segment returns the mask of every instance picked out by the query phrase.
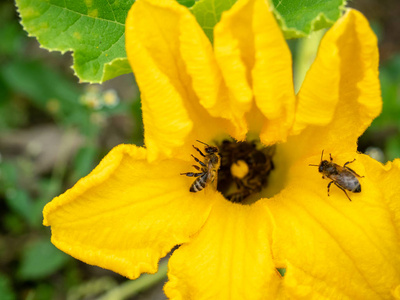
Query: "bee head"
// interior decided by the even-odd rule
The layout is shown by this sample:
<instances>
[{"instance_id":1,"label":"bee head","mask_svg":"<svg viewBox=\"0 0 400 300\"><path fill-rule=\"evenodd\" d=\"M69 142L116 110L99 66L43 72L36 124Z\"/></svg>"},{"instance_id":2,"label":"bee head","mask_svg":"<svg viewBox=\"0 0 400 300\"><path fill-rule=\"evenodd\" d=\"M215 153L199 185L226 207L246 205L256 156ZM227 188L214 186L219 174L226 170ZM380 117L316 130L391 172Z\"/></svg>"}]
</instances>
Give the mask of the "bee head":
<instances>
[{"instance_id":1,"label":"bee head","mask_svg":"<svg viewBox=\"0 0 400 300\"><path fill-rule=\"evenodd\" d=\"M196 140L196 141L205 145L206 147L204 149L207 154L219 153L217 152L219 151L217 147L213 146L211 146L199 140Z\"/></svg>"},{"instance_id":2,"label":"bee head","mask_svg":"<svg viewBox=\"0 0 400 300\"><path fill-rule=\"evenodd\" d=\"M324 170L328 167L329 163L327 160L323 160L318 167L318 171L321 173L323 173Z\"/></svg>"},{"instance_id":3,"label":"bee head","mask_svg":"<svg viewBox=\"0 0 400 300\"><path fill-rule=\"evenodd\" d=\"M211 154L216 153L218 152L218 148L213 146L207 146L206 148L205 146L205 151L207 154Z\"/></svg>"}]
</instances>

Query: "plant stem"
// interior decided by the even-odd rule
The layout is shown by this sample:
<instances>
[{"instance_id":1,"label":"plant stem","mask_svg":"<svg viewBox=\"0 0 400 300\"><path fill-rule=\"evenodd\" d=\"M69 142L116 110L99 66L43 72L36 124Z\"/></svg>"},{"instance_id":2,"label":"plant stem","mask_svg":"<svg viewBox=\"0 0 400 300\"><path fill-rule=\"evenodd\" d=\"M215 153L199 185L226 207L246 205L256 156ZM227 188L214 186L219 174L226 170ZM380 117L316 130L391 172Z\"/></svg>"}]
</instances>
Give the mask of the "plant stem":
<instances>
[{"instance_id":1,"label":"plant stem","mask_svg":"<svg viewBox=\"0 0 400 300\"><path fill-rule=\"evenodd\" d=\"M142 291L147 289L151 287L162 280L166 278L168 267L168 260L166 259L160 263L157 273L153 274L145 274L141 275L137 280L127 281L116 287L111 290L103 296L98 299L101 300L122 300L135 295Z\"/></svg>"}]
</instances>

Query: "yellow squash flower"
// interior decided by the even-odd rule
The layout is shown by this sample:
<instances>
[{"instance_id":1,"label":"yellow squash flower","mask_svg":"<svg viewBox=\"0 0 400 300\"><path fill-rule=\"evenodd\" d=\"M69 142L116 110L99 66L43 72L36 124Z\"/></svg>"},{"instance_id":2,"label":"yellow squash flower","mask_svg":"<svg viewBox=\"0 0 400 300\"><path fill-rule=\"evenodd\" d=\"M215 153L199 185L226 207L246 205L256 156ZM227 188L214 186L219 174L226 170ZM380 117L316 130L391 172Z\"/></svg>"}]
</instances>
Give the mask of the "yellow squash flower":
<instances>
[{"instance_id":1,"label":"yellow squash flower","mask_svg":"<svg viewBox=\"0 0 400 300\"><path fill-rule=\"evenodd\" d=\"M224 14L214 30L213 47L189 10L172 0L137 0L130 11L126 23L126 44L127 54L141 92L146 148L123 144L115 147L88 176L82 179L72 188L46 205L44 212L44 224L52 228L52 242L60 249L84 262L112 270L132 279L144 272L156 273L158 260L180 244L170 257L166 295L172 299L391 299L400 297L400 164L398 160L384 166L365 155L357 153L357 140L381 110L377 41L366 20L359 12L349 9L326 34L321 42L318 54L297 96L293 89L290 51L268 5L263 0L240 0ZM192 144L204 153L205 146L196 140L218 147L221 160L218 178L196 194L188 190L195 179L179 174L195 171L192 155L205 160ZM315 166L320 164L322 149L326 161L332 154L333 162L341 166L355 159L349 166L360 175L361 193L346 192L352 201L333 183L328 195L327 186L330 181L323 179ZM287 269L283 278L277 268Z\"/></svg>"}]
</instances>

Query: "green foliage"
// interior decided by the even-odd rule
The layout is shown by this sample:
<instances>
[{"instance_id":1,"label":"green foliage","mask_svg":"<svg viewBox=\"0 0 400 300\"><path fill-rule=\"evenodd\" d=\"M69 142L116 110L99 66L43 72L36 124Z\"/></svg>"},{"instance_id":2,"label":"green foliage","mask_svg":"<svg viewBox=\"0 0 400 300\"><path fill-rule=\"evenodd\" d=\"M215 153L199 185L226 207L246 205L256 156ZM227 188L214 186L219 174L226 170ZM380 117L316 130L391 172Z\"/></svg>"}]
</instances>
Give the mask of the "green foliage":
<instances>
[{"instance_id":1,"label":"green foliage","mask_svg":"<svg viewBox=\"0 0 400 300\"><path fill-rule=\"evenodd\" d=\"M196 2L195 0L177 0L178 3L184 6L188 7L192 7Z\"/></svg>"},{"instance_id":2,"label":"green foliage","mask_svg":"<svg viewBox=\"0 0 400 300\"><path fill-rule=\"evenodd\" d=\"M32 214L32 209L33 205L32 200L27 192L28 191L23 190L13 189L9 189L6 194L6 200L9 207L9 208L21 217L26 220L26 222L33 226L34 222L34 214Z\"/></svg>"},{"instance_id":3,"label":"green foliage","mask_svg":"<svg viewBox=\"0 0 400 300\"><path fill-rule=\"evenodd\" d=\"M69 257L64 253L59 250L47 239L42 239L44 240L39 240L28 246L24 249L21 261L18 271L19 277L22 279L34 279L43 278L51 274L60 268L68 261Z\"/></svg>"},{"instance_id":4,"label":"green foliage","mask_svg":"<svg viewBox=\"0 0 400 300\"><path fill-rule=\"evenodd\" d=\"M276 18L287 39L304 37L315 31L331 26L341 15L346 3L346 0L304 0L300 1L296 0L272 0L271 4ZM210 40L213 41L213 28L220 20L222 12L229 9L237 0L227 0L223 1L215 0L200 0L190 9Z\"/></svg>"},{"instance_id":5,"label":"green foliage","mask_svg":"<svg viewBox=\"0 0 400 300\"><path fill-rule=\"evenodd\" d=\"M287 39L303 37L307 36L312 32L331 26L341 15L346 3L346 0L304 0L300 1L296 0L272 0L274 7L274 13Z\"/></svg>"},{"instance_id":6,"label":"green foliage","mask_svg":"<svg viewBox=\"0 0 400 300\"><path fill-rule=\"evenodd\" d=\"M131 69L126 57L124 33L126 16L134 0L109 2L105 0L81 0L77 1L43 0L34 1L28 0L17 0L22 25L29 34L37 38L41 45L47 49L64 52L73 51L74 63L73 68L82 82L100 83L126 73L130 73ZM287 39L307 36L313 31L328 27L334 23L341 15L346 0L301 0L273 0L271 4L274 8L275 15ZM213 39L213 28L219 22L222 13L230 8L237 0L177 0L181 5L188 6L212 43Z\"/></svg>"},{"instance_id":7,"label":"green foliage","mask_svg":"<svg viewBox=\"0 0 400 300\"><path fill-rule=\"evenodd\" d=\"M213 41L213 30L215 25L220 21L222 13L232 7L236 0L227 0L223 1L215 0L199 0L191 9L191 11L194 15L202 28L212 43Z\"/></svg>"},{"instance_id":8,"label":"green foliage","mask_svg":"<svg viewBox=\"0 0 400 300\"><path fill-rule=\"evenodd\" d=\"M74 110L78 104L79 90L76 85L74 85L59 74L39 62L20 59L22 60L13 60L3 65L0 71L0 75L10 88L32 99L37 106L44 108L48 107L50 101L57 101L61 105L59 109L67 113Z\"/></svg>"},{"instance_id":9,"label":"green foliage","mask_svg":"<svg viewBox=\"0 0 400 300\"><path fill-rule=\"evenodd\" d=\"M396 124L400 129L400 84L400 55L396 55L380 67L380 78L382 94L382 98L384 99L383 107L381 116L376 119L375 124L381 126L392 124Z\"/></svg>"},{"instance_id":10,"label":"green foliage","mask_svg":"<svg viewBox=\"0 0 400 300\"><path fill-rule=\"evenodd\" d=\"M400 110L400 55L396 55L380 67L380 79L383 103L382 112L380 116L374 120L370 129L373 134L381 136L384 141L384 145L378 145L385 149L385 155L387 160L391 160L400 157Z\"/></svg>"},{"instance_id":11,"label":"green foliage","mask_svg":"<svg viewBox=\"0 0 400 300\"><path fill-rule=\"evenodd\" d=\"M12 300L16 299L15 295L11 287L10 281L8 277L5 275L1 273L0 274L0 295L2 300Z\"/></svg>"},{"instance_id":12,"label":"green foliage","mask_svg":"<svg viewBox=\"0 0 400 300\"><path fill-rule=\"evenodd\" d=\"M13 2L0 3L0 37L3 42L0 46L0 219L0 229L2 233L0 241L0 268L5 275L0 274L0 299L64 299L70 289L85 283L86 279L95 275L94 268L72 261L69 256L61 252L50 243L50 230L42 225L43 215L43 207L54 197L62 193L81 177L89 173L111 146L104 132L107 126L112 127L110 121L115 116L124 116L124 120L133 113L132 102L127 99L121 100L114 89L116 85L111 83L109 90L96 85L78 85L62 55L39 49L36 42L32 39L27 38L16 18L15 9ZM114 64L105 65L109 70L104 73L117 75L118 69L124 68L124 60L117 59ZM74 151L65 150L66 146L71 140L71 131L76 138ZM128 97L135 97L136 87L133 87ZM143 136L141 132L126 131L129 134ZM130 78L128 86L134 86L134 81ZM46 168L38 167L45 160ZM131 136L122 135L127 142ZM51 149L46 151L38 150L42 148ZM33 10L37 3L32 3ZM141 114L135 111L135 116ZM124 128L130 125L129 121ZM134 108L140 110L140 106Z\"/></svg>"},{"instance_id":13,"label":"green foliage","mask_svg":"<svg viewBox=\"0 0 400 300\"><path fill-rule=\"evenodd\" d=\"M98 155L98 148L93 145L86 145L81 148L78 151L74 164L73 178L75 182L76 181L85 176L91 171L97 159Z\"/></svg>"},{"instance_id":14,"label":"green foliage","mask_svg":"<svg viewBox=\"0 0 400 300\"><path fill-rule=\"evenodd\" d=\"M64 1L60 0L17 0L17 4L24 28L31 36L35 36L43 47L50 50L64 51L73 51L74 63L73 68L81 81L90 82L102 82L115 76L130 72L126 62L124 26L128 11L134 0L123 1L91 0Z\"/></svg>"}]
</instances>

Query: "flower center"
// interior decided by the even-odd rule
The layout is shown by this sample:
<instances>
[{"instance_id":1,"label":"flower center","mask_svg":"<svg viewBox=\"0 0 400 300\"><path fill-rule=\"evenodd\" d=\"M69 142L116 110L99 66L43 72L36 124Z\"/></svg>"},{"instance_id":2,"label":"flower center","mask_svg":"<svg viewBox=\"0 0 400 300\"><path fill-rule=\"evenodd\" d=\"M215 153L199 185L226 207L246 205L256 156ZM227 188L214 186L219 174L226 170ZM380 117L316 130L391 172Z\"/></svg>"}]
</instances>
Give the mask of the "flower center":
<instances>
[{"instance_id":1,"label":"flower center","mask_svg":"<svg viewBox=\"0 0 400 300\"><path fill-rule=\"evenodd\" d=\"M217 145L219 149L219 154L221 158L221 164L218 173L218 183L217 188L229 201L242 203L247 202L251 197L261 192L268 184L268 177L270 173L274 168L273 157L275 150L275 146L267 147L263 147L259 142L253 141L236 142L232 140L223 140L221 144Z\"/></svg>"}]
</instances>

